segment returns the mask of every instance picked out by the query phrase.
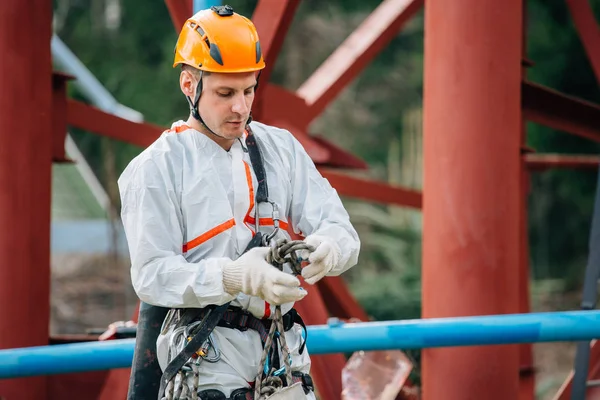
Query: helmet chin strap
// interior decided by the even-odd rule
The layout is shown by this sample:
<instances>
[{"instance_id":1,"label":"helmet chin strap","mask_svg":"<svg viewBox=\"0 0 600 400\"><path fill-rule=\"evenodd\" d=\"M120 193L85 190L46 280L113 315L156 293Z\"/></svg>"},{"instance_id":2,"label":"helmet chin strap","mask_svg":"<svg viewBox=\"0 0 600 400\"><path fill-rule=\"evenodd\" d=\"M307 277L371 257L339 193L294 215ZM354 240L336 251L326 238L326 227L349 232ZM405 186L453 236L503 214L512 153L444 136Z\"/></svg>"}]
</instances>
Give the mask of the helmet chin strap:
<instances>
[{"instance_id":1,"label":"helmet chin strap","mask_svg":"<svg viewBox=\"0 0 600 400\"><path fill-rule=\"evenodd\" d=\"M190 109L192 116L202 124L208 132L222 139L228 140L229 139L213 131L204 121L199 112L198 105L200 97L203 87L202 80L202 76L203 72L201 69L200 75L195 94L193 102L190 96L186 96ZM249 117L245 125L246 127L252 120L252 114L251 111Z\"/></svg>"}]
</instances>

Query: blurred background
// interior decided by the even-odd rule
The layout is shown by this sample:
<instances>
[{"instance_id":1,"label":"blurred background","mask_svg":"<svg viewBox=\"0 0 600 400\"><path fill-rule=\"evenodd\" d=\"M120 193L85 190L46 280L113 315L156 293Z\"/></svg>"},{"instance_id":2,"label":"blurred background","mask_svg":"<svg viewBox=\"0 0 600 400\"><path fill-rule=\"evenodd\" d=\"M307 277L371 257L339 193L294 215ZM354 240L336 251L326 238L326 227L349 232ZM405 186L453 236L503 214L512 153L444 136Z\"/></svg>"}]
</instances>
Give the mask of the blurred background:
<instances>
[{"instance_id":1,"label":"blurred background","mask_svg":"<svg viewBox=\"0 0 600 400\"><path fill-rule=\"evenodd\" d=\"M69 131L72 145L66 149L77 164L54 164L52 208L52 334L78 333L130 318L138 301L130 285L128 255L119 218L120 205L116 182L120 172L143 149L73 128ZM174 120L187 118L188 106L177 85L179 73L171 67L176 34L164 1L130 0L54 0L54 31L118 102L139 112L147 122L166 127ZM330 141L364 160L370 169L355 174L420 190L422 189L422 116L424 11L419 12L310 128ZM531 173L529 204L529 227L532 312L579 309L596 183L596 168L574 170L556 169ZM408 209L343 199L363 242L359 265L343 276L355 297L374 320L420 318L421 212ZM564 0L527 0L527 58L531 63L526 78L567 94L600 104L600 90ZM380 0L305 0L301 1L270 80L294 92L379 4ZM534 344L537 398L550 399L572 368L575 343ZM598 154L597 143L528 122L526 144L538 153ZM256 0L232 0L227 2L239 13L251 17ZM419 351L407 351L417 365L413 380L418 383ZM596 19L600 22L600 0L590 0ZM75 85L69 85L70 97L85 99Z\"/></svg>"}]
</instances>

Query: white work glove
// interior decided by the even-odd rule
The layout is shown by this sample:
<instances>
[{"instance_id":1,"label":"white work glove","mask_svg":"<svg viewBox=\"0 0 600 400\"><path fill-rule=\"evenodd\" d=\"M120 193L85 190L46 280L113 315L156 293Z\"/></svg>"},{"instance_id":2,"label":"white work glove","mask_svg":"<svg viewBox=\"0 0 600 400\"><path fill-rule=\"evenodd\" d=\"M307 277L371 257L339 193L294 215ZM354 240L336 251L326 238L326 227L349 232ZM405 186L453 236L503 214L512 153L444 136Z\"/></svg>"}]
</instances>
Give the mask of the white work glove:
<instances>
[{"instance_id":1,"label":"white work glove","mask_svg":"<svg viewBox=\"0 0 600 400\"><path fill-rule=\"evenodd\" d=\"M225 291L232 295L236 295L241 292L253 296L257 296L273 305L280 305L285 303L298 301L305 297L307 293L304 289L300 287L300 281L295 277L290 274L280 271L265 260L271 248L263 247L259 247L250 250L234 261L223 266L223 283Z\"/></svg>"},{"instance_id":2,"label":"white work glove","mask_svg":"<svg viewBox=\"0 0 600 400\"><path fill-rule=\"evenodd\" d=\"M317 235L310 235L305 238L304 242L315 247L315 251L311 253L306 250L302 250L301 258L309 260L309 264L302 269L302 275L306 282L310 284L314 284L327 275L333 268L337 266L341 258L341 251L336 242L326 237Z\"/></svg>"}]
</instances>

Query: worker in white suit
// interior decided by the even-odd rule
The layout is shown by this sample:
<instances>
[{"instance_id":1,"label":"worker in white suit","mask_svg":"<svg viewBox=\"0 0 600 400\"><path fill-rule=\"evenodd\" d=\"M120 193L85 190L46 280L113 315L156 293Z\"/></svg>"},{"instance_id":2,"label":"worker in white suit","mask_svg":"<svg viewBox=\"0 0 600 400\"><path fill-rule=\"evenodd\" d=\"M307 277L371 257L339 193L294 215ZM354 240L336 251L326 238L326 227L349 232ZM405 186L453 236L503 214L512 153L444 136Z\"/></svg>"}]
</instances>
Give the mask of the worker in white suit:
<instances>
[{"instance_id":1,"label":"worker in white suit","mask_svg":"<svg viewBox=\"0 0 600 400\"><path fill-rule=\"evenodd\" d=\"M292 372L303 382L306 398L315 399L309 375L310 357L304 346L305 330L292 306L308 294L296 276L273 267L267 260L268 246L257 247L245 252L257 229L265 235L274 234L272 241L282 238L290 239L288 228L303 236L305 242L314 248L301 274L307 284L312 285L326 276L339 275L357 263L360 240L337 193L320 174L304 149L290 132L251 120L251 109L260 72L265 66L257 31L250 20L224 6L200 11L184 23L175 50L174 67L180 66L180 88L191 106L188 121L177 121L128 165L118 182L122 203L122 217L131 257L131 277L134 289L142 302L172 309L206 308L231 302L230 312L254 323L241 327L234 324L219 324L210 335L214 349L199 366L198 388L199 398L231 398L250 391L259 370L264 343L256 324L268 324L276 305L288 316L285 336L292 360ZM163 372L174 355L173 349L176 313L169 313L157 342L157 357ZM268 184L268 202L256 204L256 192L260 185L248 150L247 139L250 134L257 139Z\"/></svg>"}]
</instances>

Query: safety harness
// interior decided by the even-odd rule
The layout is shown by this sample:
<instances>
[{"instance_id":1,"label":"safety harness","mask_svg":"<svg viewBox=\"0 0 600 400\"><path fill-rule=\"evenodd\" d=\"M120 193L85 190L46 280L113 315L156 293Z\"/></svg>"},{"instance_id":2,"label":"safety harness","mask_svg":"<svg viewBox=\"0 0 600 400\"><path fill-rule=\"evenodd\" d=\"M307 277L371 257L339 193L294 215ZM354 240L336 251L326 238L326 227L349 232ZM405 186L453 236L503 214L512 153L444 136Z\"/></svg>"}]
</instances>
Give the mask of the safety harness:
<instances>
[{"instance_id":1,"label":"safety harness","mask_svg":"<svg viewBox=\"0 0 600 400\"><path fill-rule=\"evenodd\" d=\"M287 314L281 316L281 308L277 306L273 320L258 319L248 312L227 303L222 305L203 308L170 309L141 303L135 350L128 395L128 400L137 400L153 398L162 399L173 396L173 384L178 374L182 380L182 372L187 368L194 372L196 390L198 382L198 363L188 362L203 356L203 345L209 342L209 337L216 326L242 330L251 329L256 330L260 335L264 350L261 365L265 366L257 378L254 393L251 389L243 388L235 390L229 397L234 400L264 398L284 386L301 384L305 393L315 389L312 380L308 374L292 373L284 332L292 328L295 323L300 324L306 332L306 326L295 309L291 309ZM246 147L258 182L255 201L256 219L255 234L244 252L256 247L268 246L279 229L279 216L276 204L269 200L266 176L262 155L255 136L247 125ZM174 330L192 325L194 329L186 333L188 342L168 364L161 376L160 367L156 359L156 342L162 326L167 329L174 322ZM302 242L281 240L272 246L268 262L282 270L284 263L290 263L295 274L300 273L300 261L295 252L304 249L313 251L314 249ZM259 220L258 211L260 203L269 203L273 208L274 231L267 235L259 231ZM228 399L221 391L211 389L199 392L198 399L223 400ZM278 341L281 345L285 367L280 367L277 346ZM305 341L299 350L302 354L305 346ZM170 321L175 315L177 320Z\"/></svg>"}]
</instances>

